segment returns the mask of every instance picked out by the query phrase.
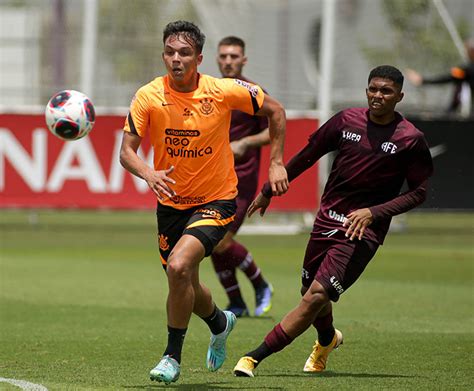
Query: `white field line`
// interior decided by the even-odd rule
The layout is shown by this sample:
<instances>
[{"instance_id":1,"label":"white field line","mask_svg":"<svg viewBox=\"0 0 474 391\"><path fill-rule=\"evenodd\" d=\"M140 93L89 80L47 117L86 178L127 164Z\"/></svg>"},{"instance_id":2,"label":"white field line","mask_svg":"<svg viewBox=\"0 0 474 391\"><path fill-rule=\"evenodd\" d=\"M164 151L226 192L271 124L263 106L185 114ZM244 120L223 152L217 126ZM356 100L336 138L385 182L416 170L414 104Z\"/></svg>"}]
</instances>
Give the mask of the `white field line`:
<instances>
[{"instance_id":1,"label":"white field line","mask_svg":"<svg viewBox=\"0 0 474 391\"><path fill-rule=\"evenodd\" d=\"M0 382L3 382L11 384L20 388L23 390L30 391L48 391L48 389L42 385L38 384L36 384L23 380L12 379L4 378L0 377Z\"/></svg>"}]
</instances>

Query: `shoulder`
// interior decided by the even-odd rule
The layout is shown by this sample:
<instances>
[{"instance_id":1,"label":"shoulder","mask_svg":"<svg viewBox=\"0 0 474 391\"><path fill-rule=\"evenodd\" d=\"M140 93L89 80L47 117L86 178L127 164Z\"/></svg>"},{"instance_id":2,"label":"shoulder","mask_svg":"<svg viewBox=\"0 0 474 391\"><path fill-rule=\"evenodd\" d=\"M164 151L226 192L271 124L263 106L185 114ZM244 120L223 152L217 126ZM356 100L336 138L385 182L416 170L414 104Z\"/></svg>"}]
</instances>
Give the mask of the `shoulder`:
<instances>
[{"instance_id":1,"label":"shoulder","mask_svg":"<svg viewBox=\"0 0 474 391\"><path fill-rule=\"evenodd\" d=\"M411 122L400 114L400 113L396 112L396 114L400 119L397 128L403 131L404 135L411 137L417 138L424 137L424 136L423 132L419 129Z\"/></svg>"},{"instance_id":2,"label":"shoulder","mask_svg":"<svg viewBox=\"0 0 474 391\"><path fill-rule=\"evenodd\" d=\"M400 115L401 119L397 126L397 131L399 134L399 138L405 141L409 145L421 145L428 146L423 132L407 119Z\"/></svg>"},{"instance_id":3,"label":"shoulder","mask_svg":"<svg viewBox=\"0 0 474 391\"><path fill-rule=\"evenodd\" d=\"M363 108L348 108L343 110L342 110L337 113L330 118L329 123L345 124L347 123L360 122L361 120L366 121L367 117L367 109Z\"/></svg>"},{"instance_id":4,"label":"shoulder","mask_svg":"<svg viewBox=\"0 0 474 391\"><path fill-rule=\"evenodd\" d=\"M244 76L242 76L237 80L240 80L249 84L254 85L258 85L266 94L267 92L262 86L262 85Z\"/></svg>"},{"instance_id":5,"label":"shoulder","mask_svg":"<svg viewBox=\"0 0 474 391\"><path fill-rule=\"evenodd\" d=\"M138 97L148 99L152 97L153 96L160 95L164 94L164 82L163 77L158 77L143 86L142 86L137 90L136 95L138 99Z\"/></svg>"},{"instance_id":6,"label":"shoulder","mask_svg":"<svg viewBox=\"0 0 474 391\"><path fill-rule=\"evenodd\" d=\"M355 119L359 119L361 118L366 119L368 110L367 108L348 108L343 110L339 113L342 120L349 121Z\"/></svg>"}]
</instances>

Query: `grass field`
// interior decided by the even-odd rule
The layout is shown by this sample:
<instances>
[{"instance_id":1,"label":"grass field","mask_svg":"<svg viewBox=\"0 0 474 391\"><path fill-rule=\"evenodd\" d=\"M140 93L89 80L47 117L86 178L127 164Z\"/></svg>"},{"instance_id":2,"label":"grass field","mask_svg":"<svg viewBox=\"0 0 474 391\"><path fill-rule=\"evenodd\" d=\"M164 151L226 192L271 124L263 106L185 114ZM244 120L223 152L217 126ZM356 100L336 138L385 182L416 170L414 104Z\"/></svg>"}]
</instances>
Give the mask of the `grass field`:
<instances>
[{"instance_id":1,"label":"grass field","mask_svg":"<svg viewBox=\"0 0 474 391\"><path fill-rule=\"evenodd\" d=\"M309 330L280 353L269 358L260 365L255 378L235 378L231 371L240 356L260 343L266 334L299 299L300 271L307 235L285 236L240 236L275 287L274 306L269 317L240 319L229 341L228 359L219 373L209 373L204 366L209 333L204 323L193 316L185 341L181 378L172 388L183 390L247 389L252 390L474 390L474 289L474 214L437 214L417 213L408 215L408 231L391 234L360 280L346 293L335 307L335 325L344 332L345 343L339 350L331 354L327 371L320 375L303 374L302 368L314 341L315 331ZM0 278L0 378L17 379L39 384L51 390L153 390L167 387L149 381L148 373L160 357L166 345L166 323L165 304L167 284L157 256L154 212L39 212L1 211L0 227L1 251ZM226 303L225 296L215 277L209 259L201 265L201 278L211 289L218 304L223 307ZM244 294L253 310L254 301L251 286L240 273ZM18 390L12 385L0 381L0 390Z\"/></svg>"}]
</instances>

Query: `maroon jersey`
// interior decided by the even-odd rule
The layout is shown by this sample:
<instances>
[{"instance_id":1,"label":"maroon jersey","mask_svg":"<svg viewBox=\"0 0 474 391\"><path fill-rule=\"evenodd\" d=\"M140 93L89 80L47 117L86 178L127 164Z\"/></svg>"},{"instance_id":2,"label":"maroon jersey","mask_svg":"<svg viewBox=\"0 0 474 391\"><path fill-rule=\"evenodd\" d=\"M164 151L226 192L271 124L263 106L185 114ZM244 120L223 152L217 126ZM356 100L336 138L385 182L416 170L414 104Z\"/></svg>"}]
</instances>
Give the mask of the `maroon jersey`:
<instances>
[{"instance_id":1,"label":"maroon jersey","mask_svg":"<svg viewBox=\"0 0 474 391\"><path fill-rule=\"evenodd\" d=\"M232 113L230 129L230 142L252 135L257 134L268 127L268 121L266 116L253 116L235 109ZM235 161L235 170L237 174L239 182L239 187L248 187L246 182L250 182L249 187L253 189L251 197L253 197L258 183L258 176L260 164L261 148L249 148L245 154L241 159ZM241 80L246 81L253 84L253 82L241 76Z\"/></svg>"},{"instance_id":2,"label":"maroon jersey","mask_svg":"<svg viewBox=\"0 0 474 391\"><path fill-rule=\"evenodd\" d=\"M287 165L288 177L292 180L313 164L322 156L331 151L338 151L321 199L320 209L315 219L315 229L328 231L336 229L341 230L347 215L352 211L363 208L370 208L374 218L374 222L365 229L364 238L382 244L389 227L392 216L407 211L423 202L426 194L426 182L433 170L432 161L428 146L422 133L398 113L394 121L386 125L374 124L369 118L369 109L353 108L339 112L309 137L308 145L296 155ZM409 190L403 194L399 193L406 180ZM264 189L264 194L268 196L268 185Z\"/></svg>"}]
</instances>

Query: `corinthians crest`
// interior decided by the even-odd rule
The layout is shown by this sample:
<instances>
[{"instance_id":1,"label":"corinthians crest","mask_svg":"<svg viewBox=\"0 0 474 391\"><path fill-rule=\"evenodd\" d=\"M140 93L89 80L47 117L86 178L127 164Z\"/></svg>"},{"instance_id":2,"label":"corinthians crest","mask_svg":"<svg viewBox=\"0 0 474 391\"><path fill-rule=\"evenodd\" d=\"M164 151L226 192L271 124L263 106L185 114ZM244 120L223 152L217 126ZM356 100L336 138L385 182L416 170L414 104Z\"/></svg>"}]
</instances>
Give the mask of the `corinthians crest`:
<instances>
[{"instance_id":1,"label":"corinthians crest","mask_svg":"<svg viewBox=\"0 0 474 391\"><path fill-rule=\"evenodd\" d=\"M214 108L212 104L213 100L210 98L205 98L201 100L200 101L201 105L200 110L204 115L209 115L213 112Z\"/></svg>"}]
</instances>

